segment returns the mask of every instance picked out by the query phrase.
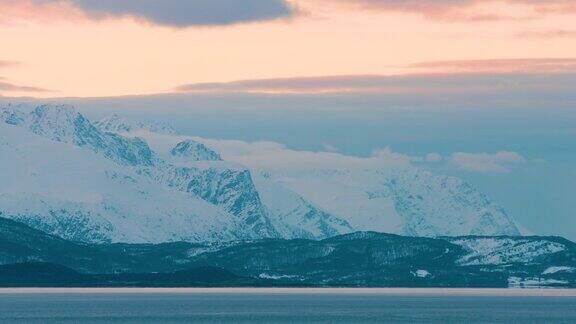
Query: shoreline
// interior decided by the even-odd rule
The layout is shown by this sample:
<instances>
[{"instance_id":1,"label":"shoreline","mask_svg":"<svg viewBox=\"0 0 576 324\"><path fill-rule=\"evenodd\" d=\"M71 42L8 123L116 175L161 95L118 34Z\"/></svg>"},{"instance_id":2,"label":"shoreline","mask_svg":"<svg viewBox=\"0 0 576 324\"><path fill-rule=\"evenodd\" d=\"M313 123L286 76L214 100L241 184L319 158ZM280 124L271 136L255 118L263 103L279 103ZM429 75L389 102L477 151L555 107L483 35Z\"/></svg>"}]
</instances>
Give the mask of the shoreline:
<instances>
[{"instance_id":1,"label":"shoreline","mask_svg":"<svg viewBox=\"0 0 576 324\"><path fill-rule=\"evenodd\" d=\"M424 296L428 295L441 296L475 296L498 297L576 297L576 289L536 288L0 288L0 295L17 294L283 294L287 295L294 294L320 294L369 295L405 295Z\"/></svg>"}]
</instances>

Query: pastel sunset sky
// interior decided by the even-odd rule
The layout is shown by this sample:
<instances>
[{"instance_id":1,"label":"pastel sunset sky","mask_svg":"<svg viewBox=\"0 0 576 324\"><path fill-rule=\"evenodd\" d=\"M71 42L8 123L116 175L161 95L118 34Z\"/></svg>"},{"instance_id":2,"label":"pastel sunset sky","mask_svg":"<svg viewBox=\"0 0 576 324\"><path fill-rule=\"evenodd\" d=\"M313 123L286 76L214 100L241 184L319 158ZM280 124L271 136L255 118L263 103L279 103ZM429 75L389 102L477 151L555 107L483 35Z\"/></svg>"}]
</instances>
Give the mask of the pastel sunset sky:
<instances>
[{"instance_id":1,"label":"pastel sunset sky","mask_svg":"<svg viewBox=\"0 0 576 324\"><path fill-rule=\"evenodd\" d=\"M66 0L0 0L0 96L62 97L91 97L183 92L315 93L352 92L389 93L483 91L490 82L478 81L478 77L527 74L539 80L560 79L558 85L566 85L566 78L576 72L576 4L571 0L443 0L427 1L405 0L155 0L126 1Z\"/></svg>"},{"instance_id":2,"label":"pastel sunset sky","mask_svg":"<svg viewBox=\"0 0 576 324\"><path fill-rule=\"evenodd\" d=\"M536 233L560 234L576 239L576 201L573 197L576 169L576 0L0 0L0 102L71 103L93 120L115 113L132 120L162 121L175 127L179 133L213 139L253 142L274 142L289 149L310 152L337 152L348 156L370 158L374 152L394 152L422 168L465 179L498 202L525 227Z\"/></svg>"}]
</instances>

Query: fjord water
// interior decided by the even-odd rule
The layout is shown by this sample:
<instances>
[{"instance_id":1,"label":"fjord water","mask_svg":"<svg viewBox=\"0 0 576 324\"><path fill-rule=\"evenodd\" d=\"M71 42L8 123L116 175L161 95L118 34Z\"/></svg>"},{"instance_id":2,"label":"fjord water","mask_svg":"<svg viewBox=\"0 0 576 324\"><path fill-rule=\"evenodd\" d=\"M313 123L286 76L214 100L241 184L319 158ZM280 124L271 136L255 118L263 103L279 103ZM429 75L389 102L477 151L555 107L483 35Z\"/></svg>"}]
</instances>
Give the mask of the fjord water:
<instances>
[{"instance_id":1,"label":"fjord water","mask_svg":"<svg viewBox=\"0 0 576 324\"><path fill-rule=\"evenodd\" d=\"M463 293L441 290L366 290L352 291L333 289L321 291L313 290L212 290L134 290L64 290L54 291L0 291L0 322L47 323L245 323L466 323L576 323L576 292L570 291L551 293L544 291L517 291L513 293L498 291L467 290Z\"/></svg>"}]
</instances>

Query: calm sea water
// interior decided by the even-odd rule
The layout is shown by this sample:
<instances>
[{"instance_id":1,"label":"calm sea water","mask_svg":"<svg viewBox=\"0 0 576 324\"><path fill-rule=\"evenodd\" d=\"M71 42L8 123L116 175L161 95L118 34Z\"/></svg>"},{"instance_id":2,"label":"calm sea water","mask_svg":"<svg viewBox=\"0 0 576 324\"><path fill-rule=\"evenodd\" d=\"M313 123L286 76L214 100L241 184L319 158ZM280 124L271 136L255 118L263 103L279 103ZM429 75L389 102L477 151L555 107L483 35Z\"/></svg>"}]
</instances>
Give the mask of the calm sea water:
<instances>
[{"instance_id":1,"label":"calm sea water","mask_svg":"<svg viewBox=\"0 0 576 324\"><path fill-rule=\"evenodd\" d=\"M503 295L497 291L487 293L470 291L463 293L440 291L337 291L289 291L261 290L248 292L219 290L215 291L204 290L180 291L163 290L159 291L113 291L68 290L50 291L37 290L33 291L0 291L0 322L43 323L238 323L576 323L576 293L542 295L534 292Z\"/></svg>"}]
</instances>

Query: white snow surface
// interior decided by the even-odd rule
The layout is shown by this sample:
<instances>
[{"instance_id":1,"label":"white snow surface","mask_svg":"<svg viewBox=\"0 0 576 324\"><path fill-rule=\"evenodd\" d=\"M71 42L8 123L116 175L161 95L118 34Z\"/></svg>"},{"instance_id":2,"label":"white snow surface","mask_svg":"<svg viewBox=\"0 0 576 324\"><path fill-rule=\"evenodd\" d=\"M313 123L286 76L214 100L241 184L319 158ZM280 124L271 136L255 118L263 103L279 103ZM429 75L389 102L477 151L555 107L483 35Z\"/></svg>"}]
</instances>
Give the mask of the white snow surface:
<instances>
[{"instance_id":1,"label":"white snow surface","mask_svg":"<svg viewBox=\"0 0 576 324\"><path fill-rule=\"evenodd\" d=\"M417 271L413 271L412 274L413 275L416 277L422 278L426 278L432 275L431 274L429 271L425 270L415 270Z\"/></svg>"},{"instance_id":2,"label":"white snow surface","mask_svg":"<svg viewBox=\"0 0 576 324\"><path fill-rule=\"evenodd\" d=\"M280 280L281 279L290 279L299 278L299 276L291 275L271 275L266 273L262 273L258 275L259 278L264 279Z\"/></svg>"},{"instance_id":3,"label":"white snow surface","mask_svg":"<svg viewBox=\"0 0 576 324\"><path fill-rule=\"evenodd\" d=\"M552 266L543 271L543 275L559 273L559 272L568 273L576 272L576 268L567 266Z\"/></svg>"},{"instance_id":4,"label":"white snow surface","mask_svg":"<svg viewBox=\"0 0 576 324\"><path fill-rule=\"evenodd\" d=\"M540 256L560 252L566 249L563 244L543 239L532 239L528 238L524 239L500 238L484 238L480 237L476 238L460 238L451 240L452 243L462 246L469 253L457 261L462 265L500 265L521 262L528 263Z\"/></svg>"},{"instance_id":5,"label":"white snow surface","mask_svg":"<svg viewBox=\"0 0 576 324\"><path fill-rule=\"evenodd\" d=\"M508 278L508 284L509 288L544 288L552 286L560 286L568 284L569 282L562 280L551 279L537 278L538 277L530 278L522 278L514 276Z\"/></svg>"}]
</instances>

